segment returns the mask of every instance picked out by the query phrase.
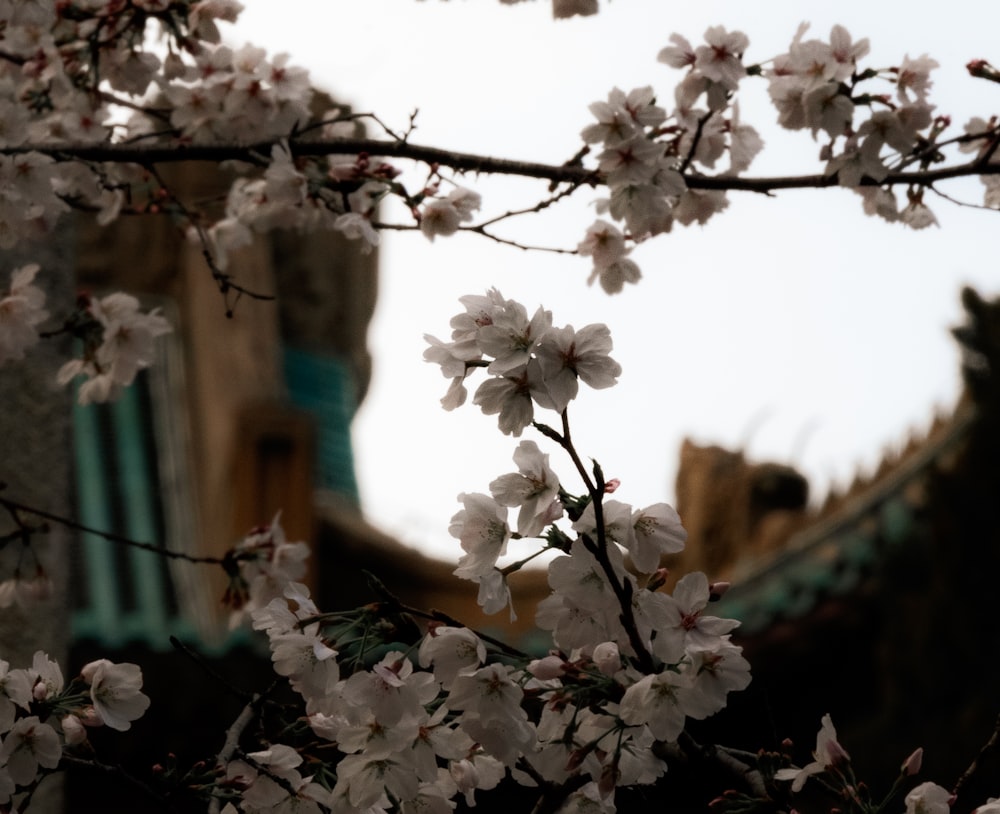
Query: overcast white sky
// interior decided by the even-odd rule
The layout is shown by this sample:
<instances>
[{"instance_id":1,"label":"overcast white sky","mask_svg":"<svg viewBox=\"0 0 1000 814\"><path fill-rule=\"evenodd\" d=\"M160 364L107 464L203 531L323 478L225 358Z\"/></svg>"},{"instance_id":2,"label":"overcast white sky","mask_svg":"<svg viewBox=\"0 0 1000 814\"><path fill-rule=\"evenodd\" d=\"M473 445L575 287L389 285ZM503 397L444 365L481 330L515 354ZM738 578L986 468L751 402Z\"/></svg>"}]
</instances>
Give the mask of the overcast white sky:
<instances>
[{"instance_id":1,"label":"overcast white sky","mask_svg":"<svg viewBox=\"0 0 1000 814\"><path fill-rule=\"evenodd\" d=\"M947 329L960 320L959 289L968 282L987 295L1000 294L995 251L1000 215L930 199L941 227L918 233L864 216L856 196L844 190L783 193L775 198L732 194L730 208L703 227L683 228L638 247L634 254L646 277L616 298L585 285L590 263L582 258L520 252L470 235L430 242L415 233L386 234L381 255L381 295L369 339L375 360L374 384L355 424L354 442L363 503L369 520L403 540L452 560L461 552L446 530L461 491L486 491L492 478L515 469L510 457L516 445L471 404L451 414L438 407L448 382L422 358L424 332L447 338L459 296L497 286L505 296L550 309L556 325L606 322L624 372L616 389L586 392L570 407L576 444L623 484L616 497L639 506L671 498L681 438L745 448L751 458L790 462L810 477L814 499L878 461L884 449L929 423L935 406L950 408L959 394L958 356ZM1000 108L1000 86L969 78L963 66L977 56L1000 63L1000 3L967 4L968 13L919 13L911 2L668 2L661 0L604 0L598 17L553 22L548 0L505 7L495 0L289 0L279 3L250 0L233 38L291 54L330 93L401 128L414 108L420 110L412 142L559 164L577 151L590 104L612 89L652 84L668 108L680 74L655 61L673 31L696 43L710 24L743 30L750 38L749 63L784 53L799 23L807 19L821 38L838 22L872 43L871 65L882 68L927 52L942 64L934 76L937 113L952 113L957 130L973 115L989 116ZM779 131L762 81L745 82L741 118L758 129L768 144L749 174L817 172L817 145L805 134ZM574 203L549 216L512 221L504 233L525 242L573 248L593 219L592 194L581 192ZM534 202L545 194L539 183L469 178L464 182L484 194L484 216ZM982 197L977 181L948 185L949 194L978 203ZM579 488L557 449L552 461L571 491Z\"/></svg>"}]
</instances>

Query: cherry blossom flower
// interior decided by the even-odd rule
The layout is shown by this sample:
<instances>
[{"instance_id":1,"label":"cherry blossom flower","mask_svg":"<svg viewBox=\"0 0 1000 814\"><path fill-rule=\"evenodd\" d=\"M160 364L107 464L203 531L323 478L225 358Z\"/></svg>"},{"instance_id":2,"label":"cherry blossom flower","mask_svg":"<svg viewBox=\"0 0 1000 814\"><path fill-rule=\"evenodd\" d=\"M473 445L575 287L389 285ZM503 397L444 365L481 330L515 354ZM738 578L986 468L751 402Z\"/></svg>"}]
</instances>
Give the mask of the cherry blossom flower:
<instances>
[{"instance_id":1,"label":"cherry blossom flower","mask_svg":"<svg viewBox=\"0 0 1000 814\"><path fill-rule=\"evenodd\" d=\"M446 342L426 333L423 338L432 346L424 350L423 356L424 360L441 366L443 376L454 379L464 379L470 362L479 360L482 356L482 352L479 347L476 336L469 336L453 342Z\"/></svg>"},{"instance_id":2,"label":"cherry blossom flower","mask_svg":"<svg viewBox=\"0 0 1000 814\"><path fill-rule=\"evenodd\" d=\"M694 48L688 40L679 34L674 33L669 36L669 40L673 45L665 47L660 51L657 57L658 61L677 69L693 67L697 58Z\"/></svg>"},{"instance_id":3,"label":"cherry blossom flower","mask_svg":"<svg viewBox=\"0 0 1000 814\"><path fill-rule=\"evenodd\" d=\"M361 241L360 245L362 253L369 254L371 250L380 244L381 236L374 227L369 216L354 212L350 212L338 215L332 227L341 232L349 239Z\"/></svg>"},{"instance_id":4,"label":"cherry blossom flower","mask_svg":"<svg viewBox=\"0 0 1000 814\"><path fill-rule=\"evenodd\" d=\"M154 351L153 340L172 331L171 324L156 310L146 313L140 312L138 299L123 293L114 293L91 303L91 312L104 327L103 343L97 352L97 362L109 371L112 378L118 385L127 386L131 384L139 370L152 364Z\"/></svg>"},{"instance_id":5,"label":"cherry blossom flower","mask_svg":"<svg viewBox=\"0 0 1000 814\"><path fill-rule=\"evenodd\" d=\"M464 222L471 221L473 217L473 213L480 209L482 200L480 195L474 191L463 187L456 187L447 195L447 201L453 205L458 213L461 221Z\"/></svg>"},{"instance_id":6,"label":"cherry blossom flower","mask_svg":"<svg viewBox=\"0 0 1000 814\"><path fill-rule=\"evenodd\" d=\"M426 203L420 213L419 223L421 232L432 242L437 235L448 236L458 231L460 224L472 220L473 214L481 206L481 198L477 193L462 187L457 187L445 198L434 198Z\"/></svg>"},{"instance_id":7,"label":"cherry blossom flower","mask_svg":"<svg viewBox=\"0 0 1000 814\"><path fill-rule=\"evenodd\" d=\"M548 568L548 583L557 596L565 598L598 615L616 607L615 595L602 566L581 540L577 540L572 543L569 556L560 556L553 559ZM620 581L627 579L626 573L620 551L614 547L609 547L608 555L615 577ZM592 520L583 524L590 529ZM625 507L626 515L629 507Z\"/></svg>"},{"instance_id":8,"label":"cherry blossom flower","mask_svg":"<svg viewBox=\"0 0 1000 814\"><path fill-rule=\"evenodd\" d=\"M687 534L675 509L665 503L658 503L644 509L636 510L631 518L635 534L633 545L629 550L635 567L645 573L651 573L659 567L661 558L664 554L677 553L682 550L687 538Z\"/></svg>"},{"instance_id":9,"label":"cherry blossom flower","mask_svg":"<svg viewBox=\"0 0 1000 814\"><path fill-rule=\"evenodd\" d=\"M587 231L585 239L578 246L578 252L582 255L592 257L597 268L604 268L621 259L627 254L623 233L612 224L603 220L597 220Z\"/></svg>"},{"instance_id":10,"label":"cherry blossom flower","mask_svg":"<svg viewBox=\"0 0 1000 814\"><path fill-rule=\"evenodd\" d=\"M937 61L925 54L917 58L911 59L907 54L897 71L897 94L900 100L905 103L911 102L911 92L917 101L926 102L927 94L932 84L929 76L931 71L940 66Z\"/></svg>"},{"instance_id":11,"label":"cherry blossom flower","mask_svg":"<svg viewBox=\"0 0 1000 814\"><path fill-rule=\"evenodd\" d=\"M268 526L255 529L234 547L233 555L238 567L238 579L228 590L224 601L234 607L236 611L230 621L231 626L238 624L245 616L258 609L267 606L272 600L283 596L290 583L301 580L305 573L305 560L309 554L309 546L303 542L288 542L280 522L280 512Z\"/></svg>"},{"instance_id":12,"label":"cherry blossom flower","mask_svg":"<svg viewBox=\"0 0 1000 814\"><path fill-rule=\"evenodd\" d=\"M455 206L450 201L439 199L433 199L423 207L420 217L420 230L432 242L436 236L450 236L458 230L461 220L460 214Z\"/></svg>"},{"instance_id":13,"label":"cherry blossom flower","mask_svg":"<svg viewBox=\"0 0 1000 814\"><path fill-rule=\"evenodd\" d=\"M104 659L88 663L82 668L81 675L89 686L94 709L105 725L120 732L130 729L131 722L141 717L150 705L150 699L140 691L142 684L142 676L140 668L136 664L124 663L116 664Z\"/></svg>"},{"instance_id":14,"label":"cherry blossom flower","mask_svg":"<svg viewBox=\"0 0 1000 814\"><path fill-rule=\"evenodd\" d=\"M523 368L511 370L505 376L499 376L483 381L477 389L472 401L487 415L498 414L498 424L501 432L518 437L526 426L532 422L534 415L531 393L532 383L528 372L534 370L537 380L541 379L536 363L533 359Z\"/></svg>"},{"instance_id":15,"label":"cherry blossom flower","mask_svg":"<svg viewBox=\"0 0 1000 814\"><path fill-rule=\"evenodd\" d=\"M419 781L412 756L405 752L397 752L387 756L373 756L365 754L348 755L341 760L337 767L337 783L333 790L334 797L345 798L355 811L364 811L379 804L387 792L397 799L410 800L419 794Z\"/></svg>"},{"instance_id":16,"label":"cherry blossom flower","mask_svg":"<svg viewBox=\"0 0 1000 814\"><path fill-rule=\"evenodd\" d=\"M924 782L910 791L905 797L906 814L949 814L953 796L950 791L932 782Z\"/></svg>"},{"instance_id":17,"label":"cherry blossom flower","mask_svg":"<svg viewBox=\"0 0 1000 814\"><path fill-rule=\"evenodd\" d=\"M478 578L479 588L477 598L477 602L485 614L490 615L497 613L506 607L510 607L509 617L511 622L516 621L517 617L512 604L512 598L506 575L500 570L495 567Z\"/></svg>"},{"instance_id":18,"label":"cherry blossom flower","mask_svg":"<svg viewBox=\"0 0 1000 814\"><path fill-rule=\"evenodd\" d=\"M8 662L0 660L0 734L8 731L13 724L16 713L16 706L28 711L32 700L31 687L32 682L27 671L20 669L11 670Z\"/></svg>"},{"instance_id":19,"label":"cherry blossom flower","mask_svg":"<svg viewBox=\"0 0 1000 814\"><path fill-rule=\"evenodd\" d=\"M538 603L535 620L540 629L552 631L553 643L566 650L593 648L599 642L606 641L623 633L621 626L612 619L608 613L598 613L559 593L555 593Z\"/></svg>"},{"instance_id":20,"label":"cherry blossom flower","mask_svg":"<svg viewBox=\"0 0 1000 814\"><path fill-rule=\"evenodd\" d=\"M746 74L746 70L742 64L741 58L749 43L747 36L741 32L727 32L723 26L712 26L704 33L707 45L696 48L694 68L711 80L720 83L729 90L736 90L739 82Z\"/></svg>"},{"instance_id":21,"label":"cherry blossom flower","mask_svg":"<svg viewBox=\"0 0 1000 814\"><path fill-rule=\"evenodd\" d=\"M532 752L536 741L534 728L527 719L527 715L522 709L519 715L485 720L481 716L474 714L464 714L461 720L462 729L476 742L482 745L483 749L507 766L515 765L520 756Z\"/></svg>"},{"instance_id":22,"label":"cherry blossom flower","mask_svg":"<svg viewBox=\"0 0 1000 814\"><path fill-rule=\"evenodd\" d=\"M615 385L621 372L621 366L609 356L613 346L609 330L605 324L590 324L576 332L572 326L551 329L540 339L537 350L537 356L546 390L552 401L551 408L561 413L578 393L578 378L595 389L603 389Z\"/></svg>"},{"instance_id":23,"label":"cherry blossom flower","mask_svg":"<svg viewBox=\"0 0 1000 814\"><path fill-rule=\"evenodd\" d=\"M688 190L680 198L674 210L675 219L686 226L696 222L703 225L714 215L728 207L729 202L725 192L720 190Z\"/></svg>"},{"instance_id":24,"label":"cherry blossom flower","mask_svg":"<svg viewBox=\"0 0 1000 814\"><path fill-rule=\"evenodd\" d=\"M595 279L599 280L602 289L609 294L622 293L625 283L637 283L641 276L641 271L635 262L627 258L621 258L606 266L600 267L595 265L594 270L588 279L588 285L592 284Z\"/></svg>"},{"instance_id":25,"label":"cherry blossom flower","mask_svg":"<svg viewBox=\"0 0 1000 814\"><path fill-rule=\"evenodd\" d=\"M730 157L730 174L738 174L746 170L759 152L763 149L764 143L756 129L740 122L740 108L738 103L734 103L729 127L730 133L729 149Z\"/></svg>"},{"instance_id":26,"label":"cherry blossom flower","mask_svg":"<svg viewBox=\"0 0 1000 814\"><path fill-rule=\"evenodd\" d=\"M478 580L494 568L497 559L505 553L507 542L510 536L506 509L490 496L479 493L464 493L458 496L464 508L453 516L449 530L450 534L459 540L462 548L466 553L459 561L455 574L466 579Z\"/></svg>"},{"instance_id":27,"label":"cherry blossom flower","mask_svg":"<svg viewBox=\"0 0 1000 814\"><path fill-rule=\"evenodd\" d=\"M458 675L476 671L486 658L485 645L474 632L467 628L441 625L432 625L421 642L418 653L418 659L421 667L433 666L434 677L445 689L449 689Z\"/></svg>"},{"instance_id":28,"label":"cherry blossom flower","mask_svg":"<svg viewBox=\"0 0 1000 814\"><path fill-rule=\"evenodd\" d=\"M64 687L64 681L62 671L58 663L50 658L43 651L38 651L33 655L32 666L27 670L31 688L31 697L36 701L44 701L57 696L61 693Z\"/></svg>"},{"instance_id":29,"label":"cherry blossom flower","mask_svg":"<svg viewBox=\"0 0 1000 814\"><path fill-rule=\"evenodd\" d=\"M102 331L102 340L96 348L86 347L84 358L71 360L62 366L57 375L57 382L65 385L81 374L87 377L79 392L78 399L81 404L111 400L119 395L123 387L132 384L139 370L147 367L152 363L155 351L154 340L158 337L171 332L172 328L164 317L156 310L146 313L139 311L139 301L130 295L118 292L99 299L91 299L86 307L87 314Z\"/></svg>"},{"instance_id":30,"label":"cherry blossom flower","mask_svg":"<svg viewBox=\"0 0 1000 814\"><path fill-rule=\"evenodd\" d=\"M49 724L41 722L38 717L33 715L19 719L5 736L0 747L0 761L12 781L19 786L26 786L35 781L39 768L55 769L58 765L63 752L58 734Z\"/></svg>"},{"instance_id":31,"label":"cherry blossom flower","mask_svg":"<svg viewBox=\"0 0 1000 814\"><path fill-rule=\"evenodd\" d=\"M545 527L562 515L562 506L556 501L559 491L559 480L549 465L549 456L541 452L534 441L521 441L514 453L514 462L518 465L519 471L498 477L489 486L494 499L503 507L519 507L517 530L521 536L530 537L539 535Z\"/></svg>"},{"instance_id":32,"label":"cherry blossom flower","mask_svg":"<svg viewBox=\"0 0 1000 814\"><path fill-rule=\"evenodd\" d=\"M478 336L480 329L493 324L496 317L506 309L518 305L513 301L505 299L497 289L493 288L484 295L466 295L458 299L466 309L465 313L458 314L449 321L452 328L452 338L457 344L470 341L478 346Z\"/></svg>"},{"instance_id":33,"label":"cherry blossom flower","mask_svg":"<svg viewBox=\"0 0 1000 814\"><path fill-rule=\"evenodd\" d=\"M719 637L729 633L739 625L739 621L704 615L704 611L709 603L711 594L707 577L703 572L692 572L681 578L676 585L672 596L667 595L667 619L658 626L659 635L667 635L671 632L683 631L685 646L704 649L712 649L717 645Z\"/></svg>"},{"instance_id":34,"label":"cherry blossom flower","mask_svg":"<svg viewBox=\"0 0 1000 814\"><path fill-rule=\"evenodd\" d=\"M836 731L828 714L823 716L815 750L813 752L814 761L801 769L790 768L778 770L775 774L775 780L792 780L791 791L796 792L801 790L809 777L835 767L850 760L847 753L837 740Z\"/></svg>"},{"instance_id":35,"label":"cherry blossom flower","mask_svg":"<svg viewBox=\"0 0 1000 814\"><path fill-rule=\"evenodd\" d=\"M627 688L620 703L619 716L626 723L632 725L646 725L657 740L668 742L675 741L683 729L686 714L682 704L683 695L681 691L690 686L690 677L685 673L666 670L658 674L649 674Z\"/></svg>"},{"instance_id":36,"label":"cherry blossom flower","mask_svg":"<svg viewBox=\"0 0 1000 814\"><path fill-rule=\"evenodd\" d=\"M482 667L471 673L456 676L447 699L447 706L452 709L472 712L484 720L489 721L520 717L523 711L520 705L523 694L522 689L513 681L514 669L501 664L493 663Z\"/></svg>"},{"instance_id":37,"label":"cherry blossom flower","mask_svg":"<svg viewBox=\"0 0 1000 814\"><path fill-rule=\"evenodd\" d=\"M597 120L596 124L589 125L582 130L581 136L585 143L603 143L610 147L630 140L638 135L646 128L658 127L666 118L665 111L654 104L655 96L651 86L633 89L627 95L616 86L609 94L607 102L595 102L588 107Z\"/></svg>"},{"instance_id":38,"label":"cherry blossom flower","mask_svg":"<svg viewBox=\"0 0 1000 814\"><path fill-rule=\"evenodd\" d=\"M909 202L899 215L899 220L914 229L918 230L927 228L931 226L938 226L939 224L933 212L923 201L922 193L911 194L909 196Z\"/></svg>"},{"instance_id":39,"label":"cherry blossom flower","mask_svg":"<svg viewBox=\"0 0 1000 814\"><path fill-rule=\"evenodd\" d=\"M490 755L480 752L468 758L452 761L448 768L451 777L454 781L459 792L463 794L467 805L471 807L475 806L474 791L479 790L489 790L495 788L505 776L507 768L499 761Z\"/></svg>"},{"instance_id":40,"label":"cherry blossom flower","mask_svg":"<svg viewBox=\"0 0 1000 814\"><path fill-rule=\"evenodd\" d=\"M246 760L231 761L226 767L226 778L233 785L243 787L242 802L249 810L281 812L320 812L319 804L329 807L333 802L329 791L319 784L311 782L311 777L303 777L297 770L304 760L292 747L282 744L273 744L267 749L249 753Z\"/></svg>"},{"instance_id":41,"label":"cherry blossom flower","mask_svg":"<svg viewBox=\"0 0 1000 814\"><path fill-rule=\"evenodd\" d=\"M603 527L604 537L607 541L616 543L631 552L635 545L635 527L632 519L633 511L631 506L620 501L614 500L607 500L602 503ZM590 536L593 540L598 540L598 531L594 504L590 502L579 517L573 524L574 530Z\"/></svg>"},{"instance_id":42,"label":"cherry blossom flower","mask_svg":"<svg viewBox=\"0 0 1000 814\"><path fill-rule=\"evenodd\" d=\"M39 336L36 326L48 318L48 312L44 309L45 295L33 282L40 267L36 264L31 264L17 269L11 273L10 286L6 293L0 291L0 364L9 360L23 358L25 351L37 343Z\"/></svg>"},{"instance_id":43,"label":"cherry blossom flower","mask_svg":"<svg viewBox=\"0 0 1000 814\"><path fill-rule=\"evenodd\" d=\"M397 726L403 719L418 719L423 711L423 706L437 697L439 686L431 673L414 671L412 663L401 651L390 651L369 671L356 672L347 679L342 691L344 699L349 703L370 710L379 723L388 727Z\"/></svg>"},{"instance_id":44,"label":"cherry blossom flower","mask_svg":"<svg viewBox=\"0 0 1000 814\"><path fill-rule=\"evenodd\" d=\"M314 704L328 695L340 678L339 666L336 659L337 651L328 645L320 634L319 625L314 623L303 628L296 628L283 632L276 628L268 629L269 640L275 672L288 678L290 685L307 700L307 710L311 710Z\"/></svg>"},{"instance_id":45,"label":"cherry blossom flower","mask_svg":"<svg viewBox=\"0 0 1000 814\"><path fill-rule=\"evenodd\" d=\"M690 663L688 670L692 677L692 685L685 691L684 705L687 716L701 720L714 714L725 708L728 692L743 690L750 684L750 665L742 655L742 648L732 644L727 638L722 638L710 649L694 649L689 651Z\"/></svg>"},{"instance_id":46,"label":"cherry blossom flower","mask_svg":"<svg viewBox=\"0 0 1000 814\"><path fill-rule=\"evenodd\" d=\"M529 362L536 345L552 326L552 313L539 307L529 321L526 309L519 303L510 303L506 308L494 315L491 324L482 326L477 333L476 339L478 346L484 354L494 357L488 368L489 372L495 374L506 374L526 366Z\"/></svg>"}]
</instances>

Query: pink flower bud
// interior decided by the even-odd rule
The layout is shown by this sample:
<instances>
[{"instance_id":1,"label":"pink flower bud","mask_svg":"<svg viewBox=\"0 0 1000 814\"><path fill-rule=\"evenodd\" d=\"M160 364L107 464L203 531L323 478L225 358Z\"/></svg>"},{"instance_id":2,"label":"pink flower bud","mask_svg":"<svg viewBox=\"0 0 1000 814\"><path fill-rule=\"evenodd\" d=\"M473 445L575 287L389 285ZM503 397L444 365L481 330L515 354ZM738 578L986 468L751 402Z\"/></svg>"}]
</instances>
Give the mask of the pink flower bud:
<instances>
[{"instance_id":1,"label":"pink flower bud","mask_svg":"<svg viewBox=\"0 0 1000 814\"><path fill-rule=\"evenodd\" d=\"M614 493L618 489L620 485L620 479L613 478L605 482L604 488L604 492L608 494Z\"/></svg>"},{"instance_id":2,"label":"pink flower bud","mask_svg":"<svg viewBox=\"0 0 1000 814\"><path fill-rule=\"evenodd\" d=\"M902 774L909 776L913 776L920 772L922 764L923 750L920 746L906 758L901 767Z\"/></svg>"},{"instance_id":3,"label":"pink flower bud","mask_svg":"<svg viewBox=\"0 0 1000 814\"><path fill-rule=\"evenodd\" d=\"M710 601L716 601L722 597L731 588L731 583L726 581L718 581L720 582L711 583L709 586Z\"/></svg>"},{"instance_id":4,"label":"pink flower bud","mask_svg":"<svg viewBox=\"0 0 1000 814\"><path fill-rule=\"evenodd\" d=\"M559 655L550 655L541 659L537 659L530 662L527 667L528 670L532 675L541 680L547 680L559 678L563 675L565 668L565 662Z\"/></svg>"},{"instance_id":5,"label":"pink flower bud","mask_svg":"<svg viewBox=\"0 0 1000 814\"><path fill-rule=\"evenodd\" d=\"M566 770L572 772L579 768L583 762L593 749L593 746L586 746L573 750L570 755L566 765Z\"/></svg>"},{"instance_id":6,"label":"pink flower bud","mask_svg":"<svg viewBox=\"0 0 1000 814\"><path fill-rule=\"evenodd\" d=\"M602 673L607 676L612 676L621 669L621 660L618 645L613 642L604 642L597 645L594 649L592 658L595 664Z\"/></svg>"},{"instance_id":7,"label":"pink flower bud","mask_svg":"<svg viewBox=\"0 0 1000 814\"><path fill-rule=\"evenodd\" d=\"M620 775L616 761L603 767L598 783L598 790L602 798L607 799L614 791Z\"/></svg>"},{"instance_id":8,"label":"pink flower bud","mask_svg":"<svg viewBox=\"0 0 1000 814\"><path fill-rule=\"evenodd\" d=\"M670 572L668 568L664 567L659 567L650 577L646 586L647 590L655 591L662 587L666 582Z\"/></svg>"},{"instance_id":9,"label":"pink flower bud","mask_svg":"<svg viewBox=\"0 0 1000 814\"><path fill-rule=\"evenodd\" d=\"M87 735L82 722L74 715L66 715L61 721L61 726L64 736L66 744L70 746L79 745L87 740Z\"/></svg>"},{"instance_id":10,"label":"pink flower bud","mask_svg":"<svg viewBox=\"0 0 1000 814\"><path fill-rule=\"evenodd\" d=\"M88 706L76 712L76 716L84 726L91 727L100 727L104 725L104 722L93 706Z\"/></svg>"}]
</instances>

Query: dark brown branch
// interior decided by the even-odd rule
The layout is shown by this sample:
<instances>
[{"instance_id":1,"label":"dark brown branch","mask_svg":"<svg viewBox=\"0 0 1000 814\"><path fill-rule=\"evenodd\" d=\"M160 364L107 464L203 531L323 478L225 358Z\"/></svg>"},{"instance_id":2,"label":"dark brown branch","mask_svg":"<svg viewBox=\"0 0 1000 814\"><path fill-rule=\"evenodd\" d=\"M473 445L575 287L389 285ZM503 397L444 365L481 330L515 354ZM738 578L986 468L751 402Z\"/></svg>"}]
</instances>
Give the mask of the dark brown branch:
<instances>
[{"instance_id":1,"label":"dark brown branch","mask_svg":"<svg viewBox=\"0 0 1000 814\"><path fill-rule=\"evenodd\" d=\"M998 717L991 736L981 748L978 753L969 766L956 782L952 790L952 794L956 797L958 797L964 786L975 776L979 769L979 762L988 752L996 748L1000 745L1000 717Z\"/></svg>"},{"instance_id":2,"label":"dark brown branch","mask_svg":"<svg viewBox=\"0 0 1000 814\"><path fill-rule=\"evenodd\" d=\"M137 541L123 536L89 527L74 520L39 509L4 497L0 497L0 505L12 513L36 516L74 530L95 535L116 544L148 551L164 557L183 560L188 562L221 565L226 561L222 558L206 556L194 556L181 552L173 551L154 544Z\"/></svg>"},{"instance_id":3,"label":"dark brown branch","mask_svg":"<svg viewBox=\"0 0 1000 814\"><path fill-rule=\"evenodd\" d=\"M605 181L597 170L571 165L552 165L498 158L423 146L407 142L352 138L321 140L286 140L292 155L297 157L359 154L365 153L387 158L409 159L448 167L456 171L535 178L580 185L599 185ZM272 147L283 140L275 140L249 144L178 144L160 145L111 144L47 144L0 147L0 156L37 152L57 159L148 164L187 161L219 162L231 159L259 163L262 155L269 155ZM763 193L787 189L825 188L839 185L836 175L820 174L764 177L710 176L688 174L683 177L690 189L745 191ZM891 172L881 181L863 178L861 186L929 185L939 181L968 176L1000 174L1000 163L984 164L979 159L956 165L928 170Z\"/></svg>"},{"instance_id":4,"label":"dark brown branch","mask_svg":"<svg viewBox=\"0 0 1000 814\"><path fill-rule=\"evenodd\" d=\"M285 142L294 157L366 154L387 158L400 158L447 166L456 171L529 177L578 184L601 184L598 172L577 167L558 166L496 158L417 145L402 141L339 138L326 140L278 139L250 144L191 144L149 145L143 146L111 144L46 144L12 147L0 147L0 156L36 152L56 159L147 164L189 161L217 162L232 160L260 163L260 157L270 155L273 146Z\"/></svg>"}]
</instances>

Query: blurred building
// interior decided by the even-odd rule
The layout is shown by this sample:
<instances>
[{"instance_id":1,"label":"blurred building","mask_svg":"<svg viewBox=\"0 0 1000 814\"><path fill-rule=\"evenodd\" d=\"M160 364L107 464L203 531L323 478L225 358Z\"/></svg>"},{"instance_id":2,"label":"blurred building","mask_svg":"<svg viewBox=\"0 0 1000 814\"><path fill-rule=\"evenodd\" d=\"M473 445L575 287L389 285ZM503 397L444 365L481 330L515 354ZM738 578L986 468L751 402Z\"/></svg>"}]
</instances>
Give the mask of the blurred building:
<instances>
[{"instance_id":1,"label":"blurred building","mask_svg":"<svg viewBox=\"0 0 1000 814\"><path fill-rule=\"evenodd\" d=\"M830 712L841 742L855 761L859 778L891 783L904 759L918 746L924 747L924 779L954 784L994 733L1000 713L1000 616L996 611L996 581L1000 568L1000 299L989 303L968 288L962 295L968 318L954 333L962 349L965 393L952 414L936 418L927 433L888 453L874 475L858 478L844 494L831 494L819 509L809 509L805 480L788 466L750 463L738 452L686 443L678 476L678 509L690 532L687 551L678 566L706 568L711 579L730 579L733 585L711 613L743 620L734 636L752 665L753 681L747 691L731 696L730 708L704 727L707 738L742 733L757 738L737 745L747 748L777 747L783 738L791 737L803 759L813 747L821 716ZM1000 757L995 749L982 756L980 769L955 808L964 811L997 793Z\"/></svg>"}]
</instances>

